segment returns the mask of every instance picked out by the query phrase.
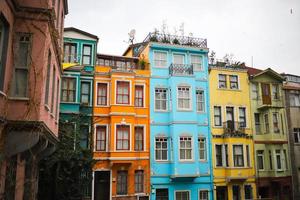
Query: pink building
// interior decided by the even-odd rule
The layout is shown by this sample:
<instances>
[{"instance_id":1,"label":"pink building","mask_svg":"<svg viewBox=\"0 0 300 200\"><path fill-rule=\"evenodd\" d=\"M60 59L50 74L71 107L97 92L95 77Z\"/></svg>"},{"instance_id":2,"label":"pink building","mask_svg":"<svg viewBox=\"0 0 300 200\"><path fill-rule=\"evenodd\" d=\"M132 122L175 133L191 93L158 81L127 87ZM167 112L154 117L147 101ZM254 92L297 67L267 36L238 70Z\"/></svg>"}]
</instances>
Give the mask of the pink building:
<instances>
[{"instance_id":1,"label":"pink building","mask_svg":"<svg viewBox=\"0 0 300 200\"><path fill-rule=\"evenodd\" d=\"M64 23L64 18L68 11L68 5L67 0L0 0L0 199L36 199L38 170L38 161L54 152L58 139L59 91L62 69L61 65L62 45L62 38Z\"/></svg>"}]
</instances>

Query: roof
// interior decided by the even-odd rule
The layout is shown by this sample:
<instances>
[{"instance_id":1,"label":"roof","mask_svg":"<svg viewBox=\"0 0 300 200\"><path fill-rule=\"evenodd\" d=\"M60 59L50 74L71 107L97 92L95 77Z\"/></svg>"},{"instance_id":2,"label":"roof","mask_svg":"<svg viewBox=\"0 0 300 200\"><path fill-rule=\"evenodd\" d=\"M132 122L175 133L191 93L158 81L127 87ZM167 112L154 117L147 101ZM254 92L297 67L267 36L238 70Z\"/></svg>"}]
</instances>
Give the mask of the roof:
<instances>
[{"instance_id":1,"label":"roof","mask_svg":"<svg viewBox=\"0 0 300 200\"><path fill-rule=\"evenodd\" d=\"M264 74L268 74L275 78L276 79L280 81L284 81L285 79L284 77L275 71L270 68L265 69L267 70L262 70L254 68L248 68L248 74L253 78L257 77Z\"/></svg>"},{"instance_id":2,"label":"roof","mask_svg":"<svg viewBox=\"0 0 300 200\"><path fill-rule=\"evenodd\" d=\"M263 70L251 67L246 67L248 71L248 74L251 75L255 75L263 71Z\"/></svg>"},{"instance_id":3,"label":"roof","mask_svg":"<svg viewBox=\"0 0 300 200\"><path fill-rule=\"evenodd\" d=\"M140 42L142 43L137 43L129 45L123 54L122 53L123 56L127 54L128 51L136 47L140 46L144 46L145 47L147 43L148 45L148 42ZM138 53L142 53L140 52L142 51L138 52ZM136 55L137 56L140 54Z\"/></svg>"},{"instance_id":4,"label":"roof","mask_svg":"<svg viewBox=\"0 0 300 200\"><path fill-rule=\"evenodd\" d=\"M97 54L97 59L98 57L109 58L113 58L128 59L140 59L138 57L134 57L122 56L117 55L105 54Z\"/></svg>"},{"instance_id":5,"label":"roof","mask_svg":"<svg viewBox=\"0 0 300 200\"><path fill-rule=\"evenodd\" d=\"M66 27L65 29L64 27L64 32L73 31L87 36L95 39L98 41L99 40L98 36L92 34L76 28L74 27Z\"/></svg>"}]
</instances>

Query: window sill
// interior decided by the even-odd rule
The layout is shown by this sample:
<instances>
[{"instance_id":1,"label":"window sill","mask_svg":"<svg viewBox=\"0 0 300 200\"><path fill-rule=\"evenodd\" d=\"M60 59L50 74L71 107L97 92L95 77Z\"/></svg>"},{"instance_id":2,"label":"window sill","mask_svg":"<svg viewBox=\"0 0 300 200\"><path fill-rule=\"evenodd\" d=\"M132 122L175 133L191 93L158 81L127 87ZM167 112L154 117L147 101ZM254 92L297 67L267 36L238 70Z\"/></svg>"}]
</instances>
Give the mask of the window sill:
<instances>
[{"instance_id":1,"label":"window sill","mask_svg":"<svg viewBox=\"0 0 300 200\"><path fill-rule=\"evenodd\" d=\"M80 105L82 103L74 102L66 102L62 101L59 103L68 104L76 104Z\"/></svg>"},{"instance_id":2,"label":"window sill","mask_svg":"<svg viewBox=\"0 0 300 200\"><path fill-rule=\"evenodd\" d=\"M155 162L162 164L167 164L171 163L171 161L165 160L155 160Z\"/></svg>"},{"instance_id":3,"label":"window sill","mask_svg":"<svg viewBox=\"0 0 300 200\"><path fill-rule=\"evenodd\" d=\"M206 114L206 111L197 111L197 114Z\"/></svg>"},{"instance_id":4,"label":"window sill","mask_svg":"<svg viewBox=\"0 0 300 200\"><path fill-rule=\"evenodd\" d=\"M197 160L200 162L204 163L205 162L209 162L206 160Z\"/></svg>"},{"instance_id":5,"label":"window sill","mask_svg":"<svg viewBox=\"0 0 300 200\"><path fill-rule=\"evenodd\" d=\"M0 95L5 97L6 99L7 97L7 96L4 92L0 91Z\"/></svg>"},{"instance_id":6,"label":"window sill","mask_svg":"<svg viewBox=\"0 0 300 200\"><path fill-rule=\"evenodd\" d=\"M9 100L13 100L22 101L27 101L30 99L27 97L8 97Z\"/></svg>"},{"instance_id":7,"label":"window sill","mask_svg":"<svg viewBox=\"0 0 300 200\"><path fill-rule=\"evenodd\" d=\"M194 163L196 161L192 160L179 160L179 163Z\"/></svg>"},{"instance_id":8,"label":"window sill","mask_svg":"<svg viewBox=\"0 0 300 200\"><path fill-rule=\"evenodd\" d=\"M194 110L190 109L178 109L177 107L177 112L192 112Z\"/></svg>"},{"instance_id":9,"label":"window sill","mask_svg":"<svg viewBox=\"0 0 300 200\"><path fill-rule=\"evenodd\" d=\"M106 107L107 108L111 106L107 105L96 105L93 107Z\"/></svg>"},{"instance_id":10,"label":"window sill","mask_svg":"<svg viewBox=\"0 0 300 200\"><path fill-rule=\"evenodd\" d=\"M44 106L47 111L50 111L50 109L48 105L46 103Z\"/></svg>"},{"instance_id":11,"label":"window sill","mask_svg":"<svg viewBox=\"0 0 300 200\"><path fill-rule=\"evenodd\" d=\"M52 113L50 113L50 116L53 118L55 118L55 115Z\"/></svg>"},{"instance_id":12,"label":"window sill","mask_svg":"<svg viewBox=\"0 0 300 200\"><path fill-rule=\"evenodd\" d=\"M166 113L170 111L166 110L154 110L154 112L162 113Z\"/></svg>"},{"instance_id":13,"label":"window sill","mask_svg":"<svg viewBox=\"0 0 300 200\"><path fill-rule=\"evenodd\" d=\"M241 89L237 89L223 88L218 88L218 90L231 91L243 92L242 91Z\"/></svg>"}]
</instances>

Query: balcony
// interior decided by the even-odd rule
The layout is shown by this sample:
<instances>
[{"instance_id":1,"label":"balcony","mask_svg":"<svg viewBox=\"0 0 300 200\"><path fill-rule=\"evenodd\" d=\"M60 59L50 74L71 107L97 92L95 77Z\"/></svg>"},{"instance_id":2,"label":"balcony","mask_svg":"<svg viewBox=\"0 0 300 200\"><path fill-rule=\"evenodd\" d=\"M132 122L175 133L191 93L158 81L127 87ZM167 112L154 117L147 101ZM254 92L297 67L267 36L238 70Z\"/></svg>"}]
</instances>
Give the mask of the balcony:
<instances>
[{"instance_id":1,"label":"balcony","mask_svg":"<svg viewBox=\"0 0 300 200\"><path fill-rule=\"evenodd\" d=\"M230 136L235 135L237 136L245 134L245 128L246 124L244 122L230 121L225 121L227 122L223 122L224 134Z\"/></svg>"},{"instance_id":2,"label":"balcony","mask_svg":"<svg viewBox=\"0 0 300 200\"><path fill-rule=\"evenodd\" d=\"M149 33L143 42L156 42L175 45L180 45L196 47L201 48L207 48L207 39L191 37L187 36L183 36L173 35L161 33L153 32L154 33Z\"/></svg>"},{"instance_id":3,"label":"balcony","mask_svg":"<svg viewBox=\"0 0 300 200\"><path fill-rule=\"evenodd\" d=\"M179 76L183 76L181 75L186 76L190 76L194 74L193 70L193 66L189 64L176 64L172 63L169 67L169 74L172 76L176 75Z\"/></svg>"},{"instance_id":4,"label":"balcony","mask_svg":"<svg viewBox=\"0 0 300 200\"><path fill-rule=\"evenodd\" d=\"M277 96L271 95L273 96L259 96L255 99L257 103L257 108L259 109L263 109L273 107L278 108L282 108L284 107L283 102L283 96Z\"/></svg>"}]
</instances>

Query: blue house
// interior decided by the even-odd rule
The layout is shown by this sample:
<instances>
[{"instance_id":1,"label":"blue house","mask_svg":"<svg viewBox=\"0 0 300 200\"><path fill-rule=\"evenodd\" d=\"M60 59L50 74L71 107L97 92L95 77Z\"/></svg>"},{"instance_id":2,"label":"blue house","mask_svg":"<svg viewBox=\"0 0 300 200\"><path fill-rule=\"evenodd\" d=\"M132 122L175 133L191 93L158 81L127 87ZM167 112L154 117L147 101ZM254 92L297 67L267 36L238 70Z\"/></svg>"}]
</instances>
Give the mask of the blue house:
<instances>
[{"instance_id":1,"label":"blue house","mask_svg":"<svg viewBox=\"0 0 300 200\"><path fill-rule=\"evenodd\" d=\"M150 33L143 43L135 44L128 48L124 55L138 56L146 62L150 63L151 74L150 83L150 125L151 129L150 136L151 156L150 160L151 166L151 200L200 200L213 199L213 184L211 152L211 138L210 133L208 71L208 52L207 43L205 39L194 38L190 37L181 37L155 33Z\"/></svg>"},{"instance_id":2,"label":"blue house","mask_svg":"<svg viewBox=\"0 0 300 200\"><path fill-rule=\"evenodd\" d=\"M74 148L81 148L86 149L90 148L91 142L92 123L93 101L93 84L94 70L96 63L96 57L98 38L97 36L91 34L75 28L64 28L64 39L63 72L61 86L61 94L59 130L60 134L69 133L74 134ZM91 183L82 192L85 197L90 197L91 193Z\"/></svg>"}]
</instances>

